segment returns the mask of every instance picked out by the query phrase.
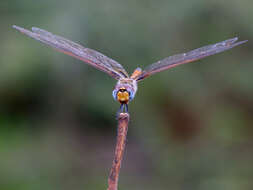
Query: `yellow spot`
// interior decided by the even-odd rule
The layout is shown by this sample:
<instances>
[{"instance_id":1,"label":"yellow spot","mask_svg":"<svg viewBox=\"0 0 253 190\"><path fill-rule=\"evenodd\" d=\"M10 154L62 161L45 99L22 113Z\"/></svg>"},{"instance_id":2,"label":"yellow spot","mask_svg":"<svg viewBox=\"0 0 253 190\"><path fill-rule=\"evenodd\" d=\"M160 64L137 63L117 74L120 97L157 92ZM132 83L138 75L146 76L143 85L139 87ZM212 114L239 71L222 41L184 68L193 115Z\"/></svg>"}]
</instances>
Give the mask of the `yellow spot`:
<instances>
[{"instance_id":1,"label":"yellow spot","mask_svg":"<svg viewBox=\"0 0 253 190\"><path fill-rule=\"evenodd\" d=\"M128 103L129 99L129 95L127 91L122 91L124 92L119 91L117 94L117 98L120 103Z\"/></svg>"}]
</instances>

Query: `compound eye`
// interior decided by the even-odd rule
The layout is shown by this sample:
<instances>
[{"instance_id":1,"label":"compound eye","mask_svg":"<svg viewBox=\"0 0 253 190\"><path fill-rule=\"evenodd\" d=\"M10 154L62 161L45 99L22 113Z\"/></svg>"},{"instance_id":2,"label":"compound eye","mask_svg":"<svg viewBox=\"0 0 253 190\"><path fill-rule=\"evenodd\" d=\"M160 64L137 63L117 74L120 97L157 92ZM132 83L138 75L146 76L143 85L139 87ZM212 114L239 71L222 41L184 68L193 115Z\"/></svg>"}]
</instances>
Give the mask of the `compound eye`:
<instances>
[{"instance_id":1,"label":"compound eye","mask_svg":"<svg viewBox=\"0 0 253 190\"><path fill-rule=\"evenodd\" d=\"M115 100L117 100L117 91L115 90L113 90L112 95Z\"/></svg>"},{"instance_id":2,"label":"compound eye","mask_svg":"<svg viewBox=\"0 0 253 190\"><path fill-rule=\"evenodd\" d=\"M130 101L131 100L133 99L132 94L129 90L128 92Z\"/></svg>"}]
</instances>

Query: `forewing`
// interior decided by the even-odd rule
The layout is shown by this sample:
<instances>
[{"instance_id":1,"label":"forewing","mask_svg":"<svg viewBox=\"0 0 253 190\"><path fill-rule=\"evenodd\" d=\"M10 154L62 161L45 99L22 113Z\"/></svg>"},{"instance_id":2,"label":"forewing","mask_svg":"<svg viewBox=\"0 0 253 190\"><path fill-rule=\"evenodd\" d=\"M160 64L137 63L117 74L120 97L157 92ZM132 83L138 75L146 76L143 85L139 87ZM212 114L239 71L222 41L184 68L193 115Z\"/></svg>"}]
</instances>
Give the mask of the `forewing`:
<instances>
[{"instance_id":1,"label":"forewing","mask_svg":"<svg viewBox=\"0 0 253 190\"><path fill-rule=\"evenodd\" d=\"M239 38L233 38L215 44L209 45L193 50L189 52L175 55L166 58L150 65L146 68L144 70L140 76L137 80L139 81L142 80L147 77L161 71L166 70L175 66L191 62L201 59L205 57L225 51L243 43L244 43L248 40L236 42Z\"/></svg>"},{"instance_id":2,"label":"forewing","mask_svg":"<svg viewBox=\"0 0 253 190\"><path fill-rule=\"evenodd\" d=\"M84 47L76 43L59 36L53 34L45 30L34 27L33 26L32 31L16 26L12 27L16 29L26 35L52 47L59 51L76 58L81 60L94 67L109 74L111 76L116 79L124 78L128 77L128 75L124 68L117 62L98 52L94 50L87 48Z\"/></svg>"}]
</instances>

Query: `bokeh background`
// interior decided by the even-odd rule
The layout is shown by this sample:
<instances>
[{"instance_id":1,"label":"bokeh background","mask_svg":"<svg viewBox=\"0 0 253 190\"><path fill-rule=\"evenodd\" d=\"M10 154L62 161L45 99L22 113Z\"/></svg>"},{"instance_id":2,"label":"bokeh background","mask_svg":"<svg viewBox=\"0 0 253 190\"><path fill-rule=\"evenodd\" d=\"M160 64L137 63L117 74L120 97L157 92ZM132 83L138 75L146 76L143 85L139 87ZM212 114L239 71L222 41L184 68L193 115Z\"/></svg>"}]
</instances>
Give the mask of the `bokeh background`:
<instances>
[{"instance_id":1,"label":"bokeh background","mask_svg":"<svg viewBox=\"0 0 253 190\"><path fill-rule=\"evenodd\" d=\"M122 167L119 184L120 189L144 190L165 190L169 189L188 190L222 190L253 189L253 78L253 65L252 61L253 39L253 2L249 0L212 1L194 0L167 1L163 0L154 1L94 0L45 0L41 1L23 0L0 0L0 7L0 190L87 190L91 189L105 190L107 186L107 179L113 158L116 138L116 122L115 115L120 105L112 99L111 93L116 81L105 74L94 69L73 58L57 52L15 31L11 26L15 24L27 28L35 26L45 29L99 51L118 61L131 73L137 66L142 68L162 58L237 36L242 40L249 39L248 43L228 51L191 64L183 65L150 77L139 84L139 90L134 101L130 103L131 121L129 127L127 148Z\"/></svg>"}]
</instances>

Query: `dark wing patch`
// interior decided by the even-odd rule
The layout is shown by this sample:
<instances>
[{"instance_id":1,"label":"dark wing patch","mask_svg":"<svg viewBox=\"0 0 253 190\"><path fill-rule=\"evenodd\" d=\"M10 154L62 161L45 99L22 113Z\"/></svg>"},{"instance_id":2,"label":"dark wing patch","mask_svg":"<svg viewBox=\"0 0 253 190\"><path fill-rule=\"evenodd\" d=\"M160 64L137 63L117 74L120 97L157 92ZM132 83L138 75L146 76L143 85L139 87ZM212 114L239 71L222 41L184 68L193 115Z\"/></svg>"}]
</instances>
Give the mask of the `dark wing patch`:
<instances>
[{"instance_id":1,"label":"dark wing patch","mask_svg":"<svg viewBox=\"0 0 253 190\"><path fill-rule=\"evenodd\" d=\"M214 44L205 46L191 51L186 53L178 54L171 56L157 62L150 65L146 68L144 70L140 76L137 80L139 81L142 80L147 77L161 71L166 70L175 66L191 62L201 59L205 57L225 51L243 43L247 42L247 40L243 41L235 42L239 39L237 38L233 38Z\"/></svg>"},{"instance_id":2,"label":"dark wing patch","mask_svg":"<svg viewBox=\"0 0 253 190\"><path fill-rule=\"evenodd\" d=\"M30 31L20 27L14 25L13 28L17 29L17 30L26 35L52 47L59 51L76 58L83 61L92 66L98 69L107 73L111 76L116 79L124 78L128 77L128 75L124 68L117 62L98 52L94 50L87 48L84 47L76 43L59 36L53 34L45 30L39 28L33 27L32 26L32 31Z\"/></svg>"}]
</instances>

